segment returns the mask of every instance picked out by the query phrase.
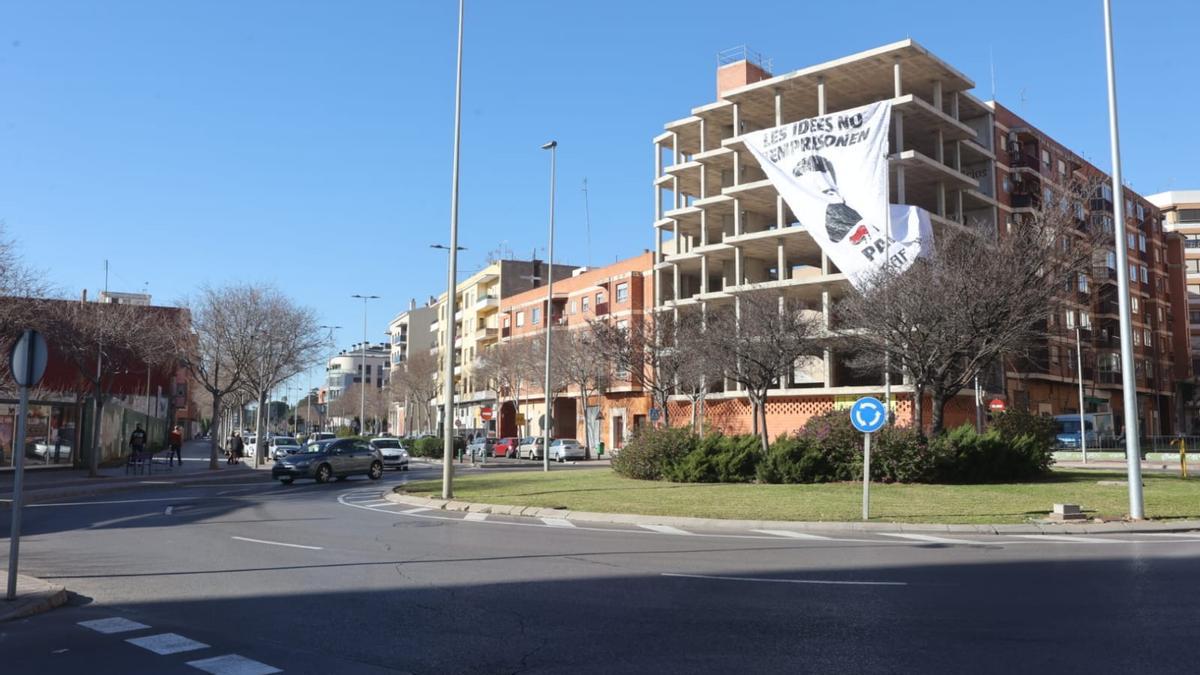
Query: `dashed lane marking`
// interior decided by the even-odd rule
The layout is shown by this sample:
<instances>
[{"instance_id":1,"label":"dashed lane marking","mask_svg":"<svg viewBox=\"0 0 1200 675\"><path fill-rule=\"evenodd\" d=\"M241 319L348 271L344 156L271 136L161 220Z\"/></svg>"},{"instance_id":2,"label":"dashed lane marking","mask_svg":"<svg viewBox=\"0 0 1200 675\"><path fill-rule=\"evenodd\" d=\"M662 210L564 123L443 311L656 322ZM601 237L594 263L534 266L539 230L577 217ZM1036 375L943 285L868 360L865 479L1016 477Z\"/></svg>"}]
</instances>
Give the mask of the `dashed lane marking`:
<instances>
[{"instance_id":1,"label":"dashed lane marking","mask_svg":"<svg viewBox=\"0 0 1200 675\"><path fill-rule=\"evenodd\" d=\"M693 535L693 533L691 532L667 525L660 525L640 524L639 527L648 530L664 534L683 535Z\"/></svg>"},{"instance_id":2,"label":"dashed lane marking","mask_svg":"<svg viewBox=\"0 0 1200 675\"><path fill-rule=\"evenodd\" d=\"M222 656L186 662L188 666L216 675L267 675L283 672L283 671L263 663L235 654L229 654Z\"/></svg>"},{"instance_id":3,"label":"dashed lane marking","mask_svg":"<svg viewBox=\"0 0 1200 675\"><path fill-rule=\"evenodd\" d=\"M470 513L466 513L463 519L467 521L478 522L486 521L489 515L482 513L478 513L472 512Z\"/></svg>"},{"instance_id":4,"label":"dashed lane marking","mask_svg":"<svg viewBox=\"0 0 1200 675\"><path fill-rule=\"evenodd\" d=\"M975 540L951 538L920 534L910 533L880 533L884 536L905 539L921 542L954 545L978 545L988 543Z\"/></svg>"},{"instance_id":5,"label":"dashed lane marking","mask_svg":"<svg viewBox=\"0 0 1200 675\"><path fill-rule=\"evenodd\" d=\"M413 515L432 510L428 508L419 507L406 510L399 512L408 515Z\"/></svg>"},{"instance_id":6,"label":"dashed lane marking","mask_svg":"<svg viewBox=\"0 0 1200 675\"><path fill-rule=\"evenodd\" d=\"M113 634L125 632L130 632L150 628L150 626L120 617L112 617L110 618L100 619L78 622L78 625L105 634Z\"/></svg>"},{"instance_id":7,"label":"dashed lane marking","mask_svg":"<svg viewBox=\"0 0 1200 675\"><path fill-rule=\"evenodd\" d=\"M885 581L832 580L808 579L789 579L767 578L725 576L673 573L661 573L661 576L683 578L747 582L780 583L791 584L874 586L908 586L907 582Z\"/></svg>"},{"instance_id":8,"label":"dashed lane marking","mask_svg":"<svg viewBox=\"0 0 1200 675\"><path fill-rule=\"evenodd\" d=\"M750 531L758 533L781 537L808 540L816 540L833 541L832 537L811 534L789 530L757 529Z\"/></svg>"},{"instance_id":9,"label":"dashed lane marking","mask_svg":"<svg viewBox=\"0 0 1200 675\"><path fill-rule=\"evenodd\" d=\"M287 543L249 538L237 536L231 536L232 539L247 542L286 547L311 550L323 550L323 547Z\"/></svg>"},{"instance_id":10,"label":"dashed lane marking","mask_svg":"<svg viewBox=\"0 0 1200 675\"><path fill-rule=\"evenodd\" d=\"M159 655L166 655L207 648L209 645L185 637L174 633L162 633L164 634L125 639L130 643L148 650Z\"/></svg>"},{"instance_id":11,"label":"dashed lane marking","mask_svg":"<svg viewBox=\"0 0 1200 675\"><path fill-rule=\"evenodd\" d=\"M575 524L569 520L561 518L539 518L546 526L561 528L576 528Z\"/></svg>"}]
</instances>

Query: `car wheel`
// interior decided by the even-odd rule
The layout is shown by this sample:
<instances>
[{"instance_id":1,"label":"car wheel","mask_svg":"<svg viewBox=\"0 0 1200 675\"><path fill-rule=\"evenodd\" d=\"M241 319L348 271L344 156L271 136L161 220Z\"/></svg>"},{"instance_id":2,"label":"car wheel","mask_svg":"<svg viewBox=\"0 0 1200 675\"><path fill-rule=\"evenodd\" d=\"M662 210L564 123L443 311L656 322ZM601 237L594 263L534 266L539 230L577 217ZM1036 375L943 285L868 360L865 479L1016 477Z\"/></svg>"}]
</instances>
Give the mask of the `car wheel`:
<instances>
[{"instance_id":1,"label":"car wheel","mask_svg":"<svg viewBox=\"0 0 1200 675\"><path fill-rule=\"evenodd\" d=\"M409 466L410 465L406 464L401 467L402 472L403 471L407 471L409 470Z\"/></svg>"},{"instance_id":2,"label":"car wheel","mask_svg":"<svg viewBox=\"0 0 1200 675\"><path fill-rule=\"evenodd\" d=\"M321 483L327 483L332 479L333 475L331 467L327 464L323 464L318 467L315 477L316 482Z\"/></svg>"},{"instance_id":3,"label":"car wheel","mask_svg":"<svg viewBox=\"0 0 1200 675\"><path fill-rule=\"evenodd\" d=\"M290 477L284 477L279 479L281 484L286 485L290 485L292 484L294 479Z\"/></svg>"},{"instance_id":4,"label":"car wheel","mask_svg":"<svg viewBox=\"0 0 1200 675\"><path fill-rule=\"evenodd\" d=\"M372 463L367 475L372 480L379 480L383 475L383 464L377 461Z\"/></svg>"}]
</instances>

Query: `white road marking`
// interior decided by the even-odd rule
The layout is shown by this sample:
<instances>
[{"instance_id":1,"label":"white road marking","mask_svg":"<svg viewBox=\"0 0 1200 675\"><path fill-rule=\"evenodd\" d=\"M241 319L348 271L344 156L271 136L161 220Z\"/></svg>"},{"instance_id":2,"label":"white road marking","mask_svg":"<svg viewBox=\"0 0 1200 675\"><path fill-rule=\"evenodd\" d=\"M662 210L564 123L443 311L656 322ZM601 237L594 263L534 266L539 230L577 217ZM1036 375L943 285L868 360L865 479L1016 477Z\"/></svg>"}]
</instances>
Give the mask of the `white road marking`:
<instances>
[{"instance_id":1,"label":"white road marking","mask_svg":"<svg viewBox=\"0 0 1200 675\"><path fill-rule=\"evenodd\" d=\"M757 529L759 530L750 530L753 532L775 536L798 539L811 540L833 540L833 538L827 536L823 536L789 530Z\"/></svg>"},{"instance_id":2,"label":"white road marking","mask_svg":"<svg viewBox=\"0 0 1200 675\"><path fill-rule=\"evenodd\" d=\"M172 515L174 508L174 506L167 506L164 512L164 515Z\"/></svg>"},{"instance_id":3,"label":"white road marking","mask_svg":"<svg viewBox=\"0 0 1200 675\"><path fill-rule=\"evenodd\" d=\"M1157 532L1155 533L1143 533L1148 536L1157 537L1164 537L1179 538L1188 541L1200 541L1200 532L1186 533L1177 533Z\"/></svg>"},{"instance_id":4,"label":"white road marking","mask_svg":"<svg viewBox=\"0 0 1200 675\"><path fill-rule=\"evenodd\" d=\"M693 533L681 529L666 525L649 525L643 524L638 527L648 530L664 534L683 535L692 535Z\"/></svg>"},{"instance_id":5,"label":"white road marking","mask_svg":"<svg viewBox=\"0 0 1200 675\"><path fill-rule=\"evenodd\" d=\"M561 518L540 518L540 520L548 526L562 528L576 528L575 524L569 520Z\"/></svg>"},{"instance_id":6,"label":"white road marking","mask_svg":"<svg viewBox=\"0 0 1200 675\"><path fill-rule=\"evenodd\" d=\"M132 499L124 500L91 501L83 502L47 503L26 504L24 508L66 507L73 506L87 506L113 504L144 503L170 501L178 501L180 497L167 497L163 498Z\"/></svg>"},{"instance_id":7,"label":"white road marking","mask_svg":"<svg viewBox=\"0 0 1200 675\"><path fill-rule=\"evenodd\" d=\"M139 481L139 484L144 485L174 485L176 481L159 481L147 480L145 481Z\"/></svg>"},{"instance_id":8,"label":"white road marking","mask_svg":"<svg viewBox=\"0 0 1200 675\"><path fill-rule=\"evenodd\" d=\"M150 626L120 617L114 617L110 618L100 619L78 622L79 625L104 634L112 634L140 630L149 628Z\"/></svg>"},{"instance_id":9,"label":"white road marking","mask_svg":"<svg viewBox=\"0 0 1200 675\"><path fill-rule=\"evenodd\" d=\"M881 533L883 536L914 540L923 542L956 545L976 545L986 543L975 540L951 538L920 534L910 533Z\"/></svg>"},{"instance_id":10,"label":"white road marking","mask_svg":"<svg viewBox=\"0 0 1200 675\"><path fill-rule=\"evenodd\" d=\"M812 579L782 579L707 575L672 573L661 573L661 576L683 578L753 582L778 583L822 585L852 585L875 586L908 586L907 582L881 581L820 580Z\"/></svg>"},{"instance_id":11,"label":"white road marking","mask_svg":"<svg viewBox=\"0 0 1200 675\"><path fill-rule=\"evenodd\" d=\"M1072 543L1111 544L1130 543L1125 541L1113 539L1107 539L1073 535L1034 535L1018 534L1013 536L1029 540Z\"/></svg>"},{"instance_id":12,"label":"white road marking","mask_svg":"<svg viewBox=\"0 0 1200 675\"><path fill-rule=\"evenodd\" d=\"M263 663L235 654L229 654L222 656L187 662L187 665L215 675L267 675L283 672L283 671Z\"/></svg>"},{"instance_id":13,"label":"white road marking","mask_svg":"<svg viewBox=\"0 0 1200 675\"><path fill-rule=\"evenodd\" d=\"M369 508L373 506L379 506L384 504L391 503L387 500L372 500L368 501L355 501L354 504L365 506Z\"/></svg>"},{"instance_id":14,"label":"white road marking","mask_svg":"<svg viewBox=\"0 0 1200 675\"><path fill-rule=\"evenodd\" d=\"M125 639L130 643L160 655L166 655L207 648L209 645L185 637L174 633L165 633L157 635Z\"/></svg>"},{"instance_id":15,"label":"white road marking","mask_svg":"<svg viewBox=\"0 0 1200 675\"><path fill-rule=\"evenodd\" d=\"M471 513L466 513L463 519L467 521L480 522L487 520L488 515L483 513L479 513L469 512Z\"/></svg>"},{"instance_id":16,"label":"white road marking","mask_svg":"<svg viewBox=\"0 0 1200 675\"><path fill-rule=\"evenodd\" d=\"M420 507L418 508L413 508L400 512L407 515L411 515L426 512L432 509Z\"/></svg>"},{"instance_id":17,"label":"white road marking","mask_svg":"<svg viewBox=\"0 0 1200 675\"><path fill-rule=\"evenodd\" d=\"M237 536L231 536L232 539L248 542L287 547L311 550L323 550L324 547L303 545L248 538Z\"/></svg>"}]
</instances>

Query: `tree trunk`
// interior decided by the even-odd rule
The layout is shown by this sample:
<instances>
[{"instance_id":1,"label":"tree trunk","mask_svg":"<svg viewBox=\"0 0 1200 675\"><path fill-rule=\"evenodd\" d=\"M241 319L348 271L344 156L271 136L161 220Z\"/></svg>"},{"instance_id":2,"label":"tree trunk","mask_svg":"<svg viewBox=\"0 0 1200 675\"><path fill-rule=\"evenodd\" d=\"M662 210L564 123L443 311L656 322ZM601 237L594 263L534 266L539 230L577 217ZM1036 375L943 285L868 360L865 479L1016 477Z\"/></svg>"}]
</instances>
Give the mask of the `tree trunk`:
<instances>
[{"instance_id":1,"label":"tree trunk","mask_svg":"<svg viewBox=\"0 0 1200 675\"><path fill-rule=\"evenodd\" d=\"M89 459L89 477L97 477L101 450L101 424L103 404L102 399L102 394L99 386L96 386L93 393L93 405L94 415L92 431L92 444L91 453Z\"/></svg>"},{"instance_id":2,"label":"tree trunk","mask_svg":"<svg viewBox=\"0 0 1200 675\"><path fill-rule=\"evenodd\" d=\"M698 401L694 396L691 400L690 412L691 414L691 428L693 433L697 433L697 411Z\"/></svg>"},{"instance_id":3,"label":"tree trunk","mask_svg":"<svg viewBox=\"0 0 1200 675\"><path fill-rule=\"evenodd\" d=\"M699 404L699 428L698 435L702 436L704 435L705 421L705 401L706 389L701 389L701 395L698 402Z\"/></svg>"},{"instance_id":4,"label":"tree trunk","mask_svg":"<svg viewBox=\"0 0 1200 675\"><path fill-rule=\"evenodd\" d=\"M944 393L941 389L935 389L931 391L931 414L930 437L942 434L944 421L944 409L946 402L946 397Z\"/></svg>"},{"instance_id":5,"label":"tree trunk","mask_svg":"<svg viewBox=\"0 0 1200 675\"><path fill-rule=\"evenodd\" d=\"M219 392L210 391L213 397L212 410L212 418L214 422L210 427L210 439L209 443L210 447L210 470L215 470L219 468L218 463L218 452L217 445L219 438L220 429L216 427L216 420L220 419L221 403L221 397Z\"/></svg>"},{"instance_id":6,"label":"tree trunk","mask_svg":"<svg viewBox=\"0 0 1200 675\"><path fill-rule=\"evenodd\" d=\"M912 427L920 434L924 435L924 408L923 404L924 392L924 387L918 385L914 385L914 389L912 403L913 410Z\"/></svg>"},{"instance_id":7,"label":"tree trunk","mask_svg":"<svg viewBox=\"0 0 1200 675\"><path fill-rule=\"evenodd\" d=\"M762 398L754 400L755 426L760 438L761 448L764 455L767 453L769 446L769 435L767 425L765 406L765 395Z\"/></svg>"}]
</instances>

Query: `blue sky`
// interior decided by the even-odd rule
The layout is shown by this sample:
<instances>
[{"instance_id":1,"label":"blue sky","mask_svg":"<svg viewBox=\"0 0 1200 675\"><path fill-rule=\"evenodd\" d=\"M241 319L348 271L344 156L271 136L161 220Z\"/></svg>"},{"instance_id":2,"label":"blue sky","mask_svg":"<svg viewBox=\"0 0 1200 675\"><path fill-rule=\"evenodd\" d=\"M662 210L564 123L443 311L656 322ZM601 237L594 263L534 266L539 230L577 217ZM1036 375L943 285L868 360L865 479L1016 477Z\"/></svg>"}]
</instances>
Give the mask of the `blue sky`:
<instances>
[{"instance_id":1,"label":"blue sky","mask_svg":"<svg viewBox=\"0 0 1200 675\"><path fill-rule=\"evenodd\" d=\"M102 286L104 259L109 259L113 290L149 290L158 302L172 302L205 283L272 281L342 330L342 346L360 338L362 304L349 298L354 292L382 295L371 307L370 338L382 340L387 320L409 303L445 290L445 255L427 247L448 239L456 3L451 0L390 1L63 2L9 3L0 13L0 216L28 259L68 294ZM991 99L989 53L994 56L996 98L1098 165L1109 167L1101 1L742 3L664 0L591 2L468 0L466 33L461 208L462 269L476 269L489 251L505 246L521 257L546 244L548 157L538 147L551 137L559 141L558 261L586 264L582 179L588 179L592 228L590 261L598 265L652 246L652 138L663 124L714 98L715 52L742 43L773 58L777 74L910 36L974 79L979 98ZM1200 187L1197 54L1191 47L1200 8L1189 2L1115 0L1115 12L1123 160L1126 179L1141 193Z\"/></svg>"}]
</instances>

